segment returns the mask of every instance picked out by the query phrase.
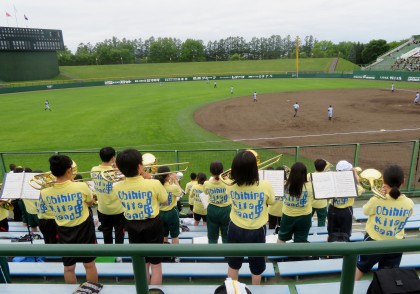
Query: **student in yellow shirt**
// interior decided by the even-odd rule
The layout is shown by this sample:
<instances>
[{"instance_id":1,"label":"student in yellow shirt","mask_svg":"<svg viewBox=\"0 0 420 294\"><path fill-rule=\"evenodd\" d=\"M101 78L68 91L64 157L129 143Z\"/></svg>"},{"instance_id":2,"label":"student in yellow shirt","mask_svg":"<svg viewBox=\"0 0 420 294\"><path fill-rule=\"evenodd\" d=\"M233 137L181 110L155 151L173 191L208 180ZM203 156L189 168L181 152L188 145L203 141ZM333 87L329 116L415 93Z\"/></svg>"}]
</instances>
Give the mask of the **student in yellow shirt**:
<instances>
[{"instance_id":1,"label":"student in yellow shirt","mask_svg":"<svg viewBox=\"0 0 420 294\"><path fill-rule=\"evenodd\" d=\"M113 229L115 232L115 244L124 244L125 226L124 208L120 200L112 191L113 184L105 180L102 175L102 172L115 169L114 167L116 152L113 147L102 147L99 153L101 160L101 164L92 168L91 173L95 186L95 193L97 197L98 206L97 213L102 226L102 231L105 244L113 244Z\"/></svg>"},{"instance_id":2,"label":"student in yellow shirt","mask_svg":"<svg viewBox=\"0 0 420 294\"><path fill-rule=\"evenodd\" d=\"M193 172L190 175L190 177L191 181L186 184L185 189L185 194L189 196L191 191L191 189L196 183L197 185L197 174ZM193 210L193 204L194 200L193 197L189 197L189 206L192 214Z\"/></svg>"},{"instance_id":3,"label":"student in yellow shirt","mask_svg":"<svg viewBox=\"0 0 420 294\"><path fill-rule=\"evenodd\" d=\"M9 230L8 218L9 214L9 210L4 207L7 205L8 205L8 201L0 200L0 232L8 232Z\"/></svg>"},{"instance_id":4,"label":"student in yellow shirt","mask_svg":"<svg viewBox=\"0 0 420 294\"><path fill-rule=\"evenodd\" d=\"M269 225L269 229L275 229L276 234L278 234L278 231L280 226L282 214L283 200L283 196L275 196L275 200L276 200L274 204L268 206L268 210L269 222L268 220ZM275 169L277 170L284 170L286 169L282 166L279 167ZM286 172L284 172L284 181L286 182L287 179Z\"/></svg>"},{"instance_id":5,"label":"student in yellow shirt","mask_svg":"<svg viewBox=\"0 0 420 294\"><path fill-rule=\"evenodd\" d=\"M414 204L412 200L400 192L399 188L404 182L404 173L400 166L393 165L386 168L383 174L383 185L382 189L385 194L386 199L379 198L373 196L363 207L364 214L368 216L366 227L365 241L399 240L404 238L404 228L409 218L413 213ZM358 259L355 279L360 280L364 273L368 273L377 262L378 264L378 269L389 268L395 268L399 267L403 253L392 253L389 254L360 255Z\"/></svg>"},{"instance_id":6,"label":"student in yellow shirt","mask_svg":"<svg viewBox=\"0 0 420 294\"><path fill-rule=\"evenodd\" d=\"M167 243L169 235L170 233L172 244L179 244L180 224L179 216L179 212L177 206L177 198L183 195L182 189L179 184L175 173L170 173L170 170L168 166L159 166L157 173L165 173L165 174L157 176L157 180L159 180L167 192L168 194L168 199L166 204L160 204L160 208L159 216L163 219L164 227L164 243Z\"/></svg>"},{"instance_id":7,"label":"student in yellow shirt","mask_svg":"<svg viewBox=\"0 0 420 294\"><path fill-rule=\"evenodd\" d=\"M265 180L259 180L259 177L256 157L249 149L238 153L233 160L231 168L231 176L233 181L231 186L227 186L226 190L232 202L232 207L230 215L231 222L229 223L228 234L228 243L265 243L266 237L266 224L268 220L268 212L267 205L272 205L275 201L274 191L271 184ZM249 257L249 265L252 276L252 285L258 285L261 281L261 275L266 269L265 257ZM244 257L227 257L228 263L228 276L234 280L238 280L239 270L242 265Z\"/></svg>"},{"instance_id":8,"label":"student in yellow shirt","mask_svg":"<svg viewBox=\"0 0 420 294\"><path fill-rule=\"evenodd\" d=\"M125 149L117 155L116 162L118 168L125 177L125 180L115 184L113 188L113 192L120 200L125 210L124 215L127 221L126 226L130 244L134 243L155 244L163 244L164 225L162 219L159 215L159 205L166 202L168 198L168 194L160 182L155 179L146 179L147 175L143 169L142 156L138 150L132 149ZM162 274L161 257L146 257L146 273L151 272L151 276L148 274L148 283L154 285L158 285L162 284Z\"/></svg>"},{"instance_id":9,"label":"student in yellow shirt","mask_svg":"<svg viewBox=\"0 0 420 294\"><path fill-rule=\"evenodd\" d=\"M203 205L203 204L199 195L203 193L204 189L203 185L207 178L205 174L200 172L197 176L197 184L194 185L191 189L190 194L190 198L193 198L193 208L194 222L194 226L198 226L201 219L203 220L203 226L207 226L207 210Z\"/></svg>"},{"instance_id":10,"label":"student in yellow shirt","mask_svg":"<svg viewBox=\"0 0 420 294\"><path fill-rule=\"evenodd\" d=\"M219 231L221 232L222 242L227 244L227 236L228 226L230 221L231 201L226 192L226 185L219 179L219 175L223 172L223 164L219 161L213 161L210 165L210 171L212 175L212 179L204 183L204 193L209 196L209 204L207 208L207 233L209 244L217 244L219 235Z\"/></svg>"},{"instance_id":11,"label":"student in yellow shirt","mask_svg":"<svg viewBox=\"0 0 420 294\"><path fill-rule=\"evenodd\" d=\"M92 205L93 201L93 194L85 182L73 182L72 160L68 156L62 155L55 155L49 158L51 173L56 177L56 181L53 186L41 190L41 201L45 204L47 209L53 212L57 225L58 239L58 243L63 244L96 244L96 238L93 219L89 212L88 206ZM98 283L98 276L95 261L95 257L63 257L64 271L64 278L67 284L77 284L77 279L75 273L76 262L83 262L86 272L86 280L89 282Z\"/></svg>"},{"instance_id":12,"label":"student in yellow shirt","mask_svg":"<svg viewBox=\"0 0 420 294\"><path fill-rule=\"evenodd\" d=\"M292 237L295 243L302 242L307 242L309 232L312 222L312 208L313 194L312 185L307 182L307 170L305 165L300 162L296 162L291 168L290 174L285 185L285 195L283 199L283 215L281 221L278 237L278 243L283 243L292 239Z\"/></svg>"}]
</instances>

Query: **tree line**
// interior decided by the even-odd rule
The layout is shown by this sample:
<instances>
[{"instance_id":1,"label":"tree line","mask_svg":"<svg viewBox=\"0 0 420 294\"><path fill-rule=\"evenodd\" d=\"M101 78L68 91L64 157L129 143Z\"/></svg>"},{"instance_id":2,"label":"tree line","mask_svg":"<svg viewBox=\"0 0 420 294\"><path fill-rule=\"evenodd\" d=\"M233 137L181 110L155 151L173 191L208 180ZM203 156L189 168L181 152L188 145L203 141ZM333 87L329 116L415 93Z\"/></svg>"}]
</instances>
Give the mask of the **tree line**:
<instances>
[{"instance_id":1,"label":"tree line","mask_svg":"<svg viewBox=\"0 0 420 294\"><path fill-rule=\"evenodd\" d=\"M94 65L117 64L152 63L185 62L222 61L235 60L261 60L287 58L296 58L296 43L299 43L299 58L323 58L340 57L359 65L367 64L375 61L377 57L407 41L408 40L395 41L388 43L383 39L373 40L365 44L358 42L340 42L336 44L330 41L324 40L319 41L311 35L303 38L293 38L289 35L282 37L277 34L270 37L254 37L248 41L242 37L230 37L214 41L209 41L206 45L202 40L190 39L183 41L177 38L165 37L142 39L142 38L131 40L114 37L95 44L87 43L80 43L75 53L67 49L58 52L59 65Z\"/></svg>"}]
</instances>

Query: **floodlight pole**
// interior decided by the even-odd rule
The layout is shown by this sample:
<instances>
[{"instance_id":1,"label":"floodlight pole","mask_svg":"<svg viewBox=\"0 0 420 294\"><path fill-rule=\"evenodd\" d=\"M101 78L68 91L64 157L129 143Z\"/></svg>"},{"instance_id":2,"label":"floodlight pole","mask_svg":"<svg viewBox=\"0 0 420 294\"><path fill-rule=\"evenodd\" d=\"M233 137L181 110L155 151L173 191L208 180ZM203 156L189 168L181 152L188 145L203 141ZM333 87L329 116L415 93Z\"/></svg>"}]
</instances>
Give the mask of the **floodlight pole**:
<instances>
[{"instance_id":1,"label":"floodlight pole","mask_svg":"<svg viewBox=\"0 0 420 294\"><path fill-rule=\"evenodd\" d=\"M299 76L299 46L300 40L298 35L296 38L296 78L300 77Z\"/></svg>"}]
</instances>

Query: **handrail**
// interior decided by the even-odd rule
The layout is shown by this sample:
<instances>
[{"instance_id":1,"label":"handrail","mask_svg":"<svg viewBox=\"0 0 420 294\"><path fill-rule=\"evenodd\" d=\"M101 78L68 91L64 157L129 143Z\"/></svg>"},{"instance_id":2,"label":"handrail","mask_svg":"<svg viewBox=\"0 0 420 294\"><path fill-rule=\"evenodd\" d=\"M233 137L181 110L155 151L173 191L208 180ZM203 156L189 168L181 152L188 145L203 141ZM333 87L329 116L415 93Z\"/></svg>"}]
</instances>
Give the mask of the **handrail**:
<instances>
[{"instance_id":1,"label":"handrail","mask_svg":"<svg viewBox=\"0 0 420 294\"><path fill-rule=\"evenodd\" d=\"M133 260L133 268L137 294L148 294L148 286L146 282L145 256L154 256L158 257L167 256L279 256L337 255L343 257L343 261L340 290L341 294L353 294L357 254L369 254L419 251L419 239L413 239L370 242L338 243L326 243L260 244L217 244L190 245L182 244L173 246L150 244L115 244L111 245L75 244L62 244L34 245L28 244L17 246L10 244L0 245L0 256L96 256L131 256Z\"/></svg>"}]
</instances>

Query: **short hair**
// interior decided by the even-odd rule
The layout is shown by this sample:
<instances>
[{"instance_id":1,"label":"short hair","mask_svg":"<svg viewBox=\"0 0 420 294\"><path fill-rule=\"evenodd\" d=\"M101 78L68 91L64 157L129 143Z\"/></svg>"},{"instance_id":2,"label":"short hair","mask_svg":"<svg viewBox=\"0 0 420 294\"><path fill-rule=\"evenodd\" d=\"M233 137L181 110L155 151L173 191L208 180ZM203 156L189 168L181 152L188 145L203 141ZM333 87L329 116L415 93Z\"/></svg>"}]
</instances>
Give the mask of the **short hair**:
<instances>
[{"instance_id":1,"label":"short hair","mask_svg":"<svg viewBox=\"0 0 420 294\"><path fill-rule=\"evenodd\" d=\"M194 172L193 171L190 175L190 179L192 180L196 180L197 176L198 175Z\"/></svg>"},{"instance_id":2,"label":"short hair","mask_svg":"<svg viewBox=\"0 0 420 294\"><path fill-rule=\"evenodd\" d=\"M68 169L72 167L72 161L69 156L63 155L54 155L49 158L50 168L50 170L53 175L57 177L60 177L64 175Z\"/></svg>"},{"instance_id":3,"label":"short hair","mask_svg":"<svg viewBox=\"0 0 420 294\"><path fill-rule=\"evenodd\" d=\"M314 162L314 166L316 171L319 172L325 171L324 170L327 165L327 162L323 159L316 159Z\"/></svg>"},{"instance_id":4,"label":"short hair","mask_svg":"<svg viewBox=\"0 0 420 294\"><path fill-rule=\"evenodd\" d=\"M109 162L116 154L116 152L114 148L110 147L104 147L100 150L99 154L102 161L103 162Z\"/></svg>"},{"instance_id":5,"label":"short hair","mask_svg":"<svg viewBox=\"0 0 420 294\"><path fill-rule=\"evenodd\" d=\"M83 176L80 174L76 174L74 178L74 180L79 180L83 179Z\"/></svg>"},{"instance_id":6,"label":"short hair","mask_svg":"<svg viewBox=\"0 0 420 294\"><path fill-rule=\"evenodd\" d=\"M219 161L215 160L217 161L213 161L210 165L210 172L214 177L217 181L219 179L219 175L223 172L223 164Z\"/></svg>"},{"instance_id":7,"label":"short hair","mask_svg":"<svg viewBox=\"0 0 420 294\"><path fill-rule=\"evenodd\" d=\"M164 184L167 177L169 175L170 169L168 166L159 166L157 170L157 173L164 173L166 174L158 175L157 174L156 179L160 181L162 185Z\"/></svg>"},{"instance_id":8,"label":"short hair","mask_svg":"<svg viewBox=\"0 0 420 294\"><path fill-rule=\"evenodd\" d=\"M385 169L383 176L383 179L384 183L388 185L391 189L390 193L389 194L392 198L397 199L401 194L399 190L400 186L403 184L404 180L404 173L401 167L397 165L391 165Z\"/></svg>"},{"instance_id":9,"label":"short hair","mask_svg":"<svg viewBox=\"0 0 420 294\"><path fill-rule=\"evenodd\" d=\"M235 157L232 162L231 171L231 176L233 180L233 183L239 186L247 185L253 185L259 182L259 176L258 171L257 160L254 154L251 151L245 150L238 153Z\"/></svg>"},{"instance_id":10,"label":"short hair","mask_svg":"<svg viewBox=\"0 0 420 294\"><path fill-rule=\"evenodd\" d=\"M288 191L288 195L298 198L302 195L303 186L307 181L307 170L306 166L302 163L300 162L296 162L296 163L292 165L290 173L286 183L285 187Z\"/></svg>"},{"instance_id":11,"label":"short hair","mask_svg":"<svg viewBox=\"0 0 420 294\"><path fill-rule=\"evenodd\" d=\"M142 162L142 155L138 150L134 149L125 149L117 155L116 162L118 169L127 177L133 177L138 176L138 165L143 163Z\"/></svg>"},{"instance_id":12,"label":"short hair","mask_svg":"<svg viewBox=\"0 0 420 294\"><path fill-rule=\"evenodd\" d=\"M9 165L9 167L10 171L14 171L16 169L16 165L12 163L12 164Z\"/></svg>"},{"instance_id":13,"label":"short hair","mask_svg":"<svg viewBox=\"0 0 420 294\"><path fill-rule=\"evenodd\" d=\"M207 179L207 177L205 173L199 172L197 176L197 178L198 184L202 184L200 185L204 184L204 183Z\"/></svg>"}]
</instances>

